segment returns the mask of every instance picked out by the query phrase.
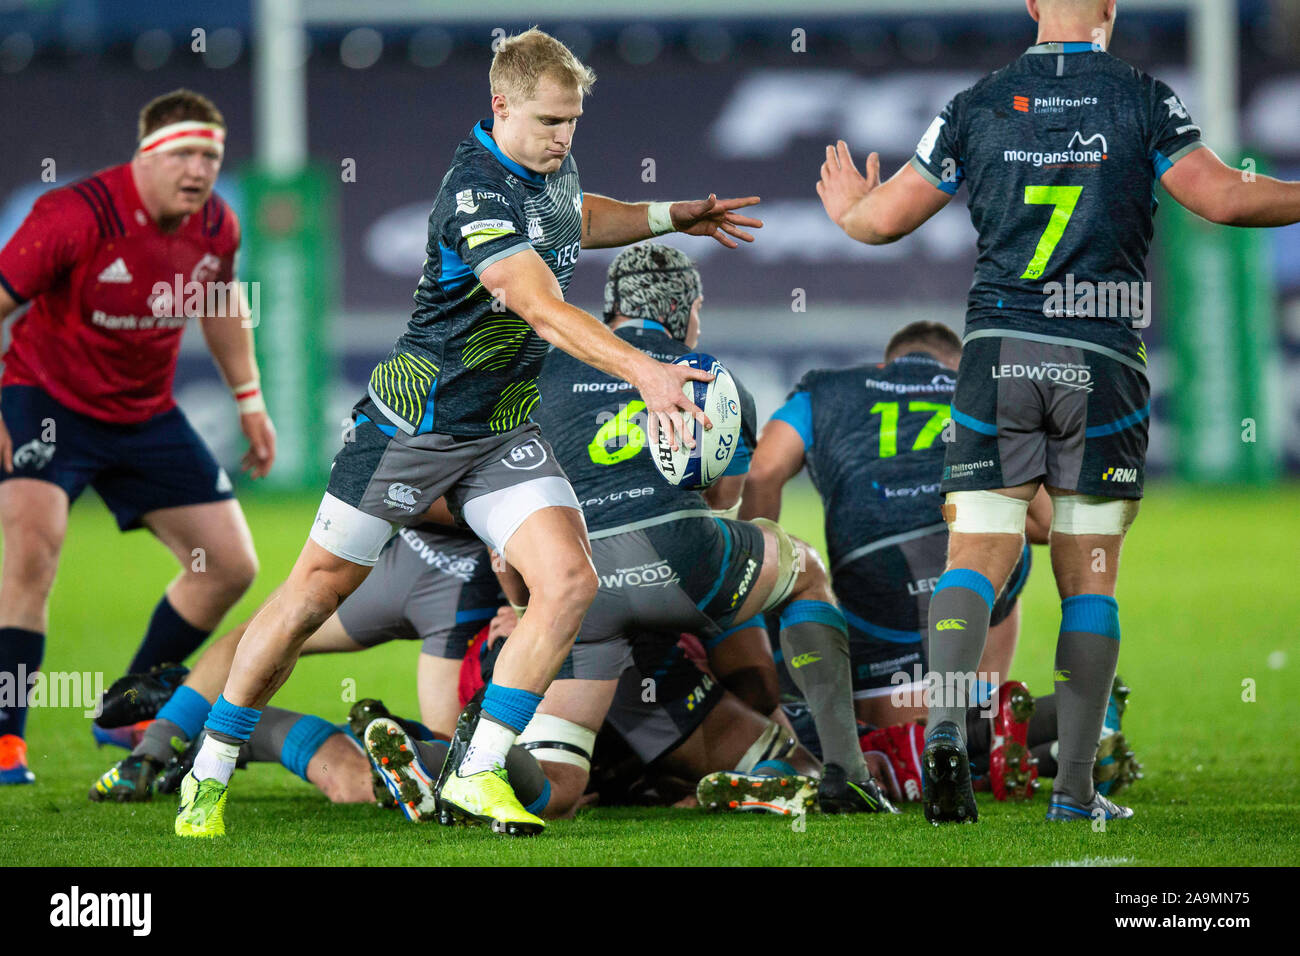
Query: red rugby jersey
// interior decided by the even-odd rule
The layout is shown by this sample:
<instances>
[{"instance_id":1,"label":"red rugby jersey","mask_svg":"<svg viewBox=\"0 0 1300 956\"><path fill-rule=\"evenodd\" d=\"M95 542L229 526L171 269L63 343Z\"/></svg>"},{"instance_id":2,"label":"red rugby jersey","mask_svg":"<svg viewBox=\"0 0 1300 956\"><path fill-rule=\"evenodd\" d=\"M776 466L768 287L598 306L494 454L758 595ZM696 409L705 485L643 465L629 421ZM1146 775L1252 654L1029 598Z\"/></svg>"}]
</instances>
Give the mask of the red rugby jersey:
<instances>
[{"instance_id":1,"label":"red rugby jersey","mask_svg":"<svg viewBox=\"0 0 1300 956\"><path fill-rule=\"evenodd\" d=\"M128 163L101 171L83 181L45 193L0 253L0 283L18 302L31 301L30 309L14 324L0 385L38 385L61 403L78 412L111 423L137 423L173 408L172 384L184 326L184 301L173 309L174 291L156 302L155 285L165 284L189 296L199 287L185 284L233 281L240 231L235 215L215 193L173 233L164 233L143 207Z\"/></svg>"}]
</instances>

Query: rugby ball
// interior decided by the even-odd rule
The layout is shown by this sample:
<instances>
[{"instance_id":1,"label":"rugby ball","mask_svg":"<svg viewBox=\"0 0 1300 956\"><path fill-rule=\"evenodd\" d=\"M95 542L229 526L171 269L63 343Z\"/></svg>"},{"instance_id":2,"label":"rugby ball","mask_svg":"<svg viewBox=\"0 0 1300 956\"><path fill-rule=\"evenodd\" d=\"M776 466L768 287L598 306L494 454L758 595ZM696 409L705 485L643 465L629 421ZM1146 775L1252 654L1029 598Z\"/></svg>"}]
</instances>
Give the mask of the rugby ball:
<instances>
[{"instance_id":1,"label":"rugby ball","mask_svg":"<svg viewBox=\"0 0 1300 956\"><path fill-rule=\"evenodd\" d=\"M683 394L707 415L713 427L707 431L694 417L686 420L688 431L695 439L695 446L692 450L683 441L675 452L662 433L655 436L653 461L668 483L687 489L702 489L714 483L728 468L740 439L741 421L740 395L734 380L725 367L713 356L703 353L689 353L678 358L674 363L711 372L715 377L711 382L689 381L683 385Z\"/></svg>"}]
</instances>

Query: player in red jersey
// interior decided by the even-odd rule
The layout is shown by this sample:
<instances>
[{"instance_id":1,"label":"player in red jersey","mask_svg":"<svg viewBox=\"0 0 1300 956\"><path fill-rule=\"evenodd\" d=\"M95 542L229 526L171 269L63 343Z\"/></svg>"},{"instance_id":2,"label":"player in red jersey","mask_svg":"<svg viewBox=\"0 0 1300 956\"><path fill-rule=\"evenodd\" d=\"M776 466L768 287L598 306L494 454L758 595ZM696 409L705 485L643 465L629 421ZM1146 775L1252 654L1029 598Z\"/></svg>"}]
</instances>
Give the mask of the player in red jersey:
<instances>
[{"instance_id":1,"label":"player in red jersey","mask_svg":"<svg viewBox=\"0 0 1300 956\"><path fill-rule=\"evenodd\" d=\"M172 381L186 318L197 316L211 352L239 407L240 425L251 446L242 463L255 478L266 474L275 456L275 433L262 401L246 308L234 279L240 227L232 211L213 191L224 149L225 120L209 99L179 89L149 102L139 114L139 145L131 161L44 194L0 253L0 319L29 303L13 326L0 383L0 526L5 544L0 573L0 676L19 692L0 696L0 783L33 782L24 757L27 679L38 670L43 655L48 600L72 503L89 484L102 496L123 531L145 526L174 553L183 568L160 600L128 673L184 658L203 641L250 585L258 569L251 536L226 474L173 400Z\"/></svg>"}]
</instances>

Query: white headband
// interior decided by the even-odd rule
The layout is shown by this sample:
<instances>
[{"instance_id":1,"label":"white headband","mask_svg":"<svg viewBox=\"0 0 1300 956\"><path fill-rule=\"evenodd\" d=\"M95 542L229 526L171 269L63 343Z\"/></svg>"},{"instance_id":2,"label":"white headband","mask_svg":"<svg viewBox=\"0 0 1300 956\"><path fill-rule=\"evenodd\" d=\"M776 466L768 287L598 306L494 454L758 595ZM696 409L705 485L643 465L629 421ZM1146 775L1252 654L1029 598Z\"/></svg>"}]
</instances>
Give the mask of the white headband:
<instances>
[{"instance_id":1,"label":"white headband","mask_svg":"<svg viewBox=\"0 0 1300 956\"><path fill-rule=\"evenodd\" d=\"M183 148L198 147L215 148L219 155L224 152L225 129L217 124L195 121L181 121L164 126L144 137L139 143L138 152L142 154L164 152Z\"/></svg>"}]
</instances>

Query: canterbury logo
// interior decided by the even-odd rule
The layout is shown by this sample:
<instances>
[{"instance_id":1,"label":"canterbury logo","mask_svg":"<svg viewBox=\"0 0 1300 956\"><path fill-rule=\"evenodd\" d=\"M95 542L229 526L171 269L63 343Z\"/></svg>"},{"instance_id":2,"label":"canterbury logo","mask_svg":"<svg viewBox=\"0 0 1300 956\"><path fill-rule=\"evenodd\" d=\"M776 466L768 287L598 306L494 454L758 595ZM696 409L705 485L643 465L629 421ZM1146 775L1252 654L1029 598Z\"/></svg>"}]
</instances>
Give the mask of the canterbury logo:
<instances>
[{"instance_id":1,"label":"canterbury logo","mask_svg":"<svg viewBox=\"0 0 1300 956\"><path fill-rule=\"evenodd\" d=\"M1067 669L1058 669L1054 671L1054 681L1063 682L1068 682L1070 679L1070 671Z\"/></svg>"},{"instance_id":2,"label":"canterbury logo","mask_svg":"<svg viewBox=\"0 0 1300 956\"><path fill-rule=\"evenodd\" d=\"M944 619L937 622L936 629L940 631L955 629L960 630L964 630L967 623L965 619Z\"/></svg>"},{"instance_id":3,"label":"canterbury logo","mask_svg":"<svg viewBox=\"0 0 1300 956\"><path fill-rule=\"evenodd\" d=\"M797 656L790 661L791 668L798 669L821 660L820 656L813 653L805 653Z\"/></svg>"},{"instance_id":4,"label":"canterbury logo","mask_svg":"<svg viewBox=\"0 0 1300 956\"><path fill-rule=\"evenodd\" d=\"M418 492L414 487L405 484L394 482L388 487L388 498L394 502L403 505L410 506L414 506Z\"/></svg>"}]
</instances>

